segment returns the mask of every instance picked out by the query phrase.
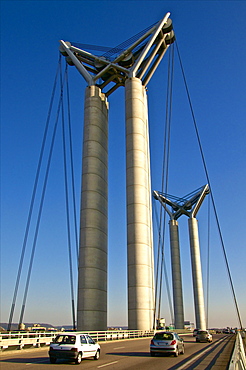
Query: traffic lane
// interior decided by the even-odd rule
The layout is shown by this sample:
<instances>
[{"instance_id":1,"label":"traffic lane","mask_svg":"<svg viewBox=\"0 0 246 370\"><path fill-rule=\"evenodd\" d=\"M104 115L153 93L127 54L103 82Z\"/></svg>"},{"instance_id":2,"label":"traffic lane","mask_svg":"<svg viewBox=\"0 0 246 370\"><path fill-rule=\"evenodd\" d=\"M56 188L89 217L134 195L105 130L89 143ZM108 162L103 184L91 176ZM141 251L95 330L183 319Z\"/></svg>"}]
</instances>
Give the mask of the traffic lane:
<instances>
[{"instance_id":1,"label":"traffic lane","mask_svg":"<svg viewBox=\"0 0 246 370\"><path fill-rule=\"evenodd\" d=\"M163 355L152 357L150 357L149 346L151 338L142 339L135 341L120 342L123 345L116 347L107 347L109 343L106 343L103 351L106 356L107 362L103 364L100 368L107 366L113 370L129 369L130 370L139 369L144 370L160 368L165 369L177 369L187 361L196 356L201 354L207 347L211 345L210 343L196 343L195 338L191 335L183 336L185 345L185 354L178 357ZM220 339L223 336L215 335L214 342Z\"/></svg>"},{"instance_id":2,"label":"traffic lane","mask_svg":"<svg viewBox=\"0 0 246 370\"><path fill-rule=\"evenodd\" d=\"M0 370L12 370L35 369L43 369L49 365L48 347L43 347L41 348L34 348L19 350L12 351L8 350L1 352L0 359Z\"/></svg>"},{"instance_id":3,"label":"traffic lane","mask_svg":"<svg viewBox=\"0 0 246 370\"><path fill-rule=\"evenodd\" d=\"M48 353L49 347L43 347L41 348L32 348L20 350L10 351L7 350L0 353L1 370L4 369L12 370L13 368L23 370L28 364L28 369L32 369L32 365L34 365L36 369L41 369L48 364L51 368L57 365L55 364L50 364ZM143 339L139 339L120 341L106 342L100 343L101 349L101 354L99 360L95 361L93 358L83 359L83 367L88 368L96 368L98 364L108 363L108 357L107 352L112 352L113 360L118 351L126 350L128 354L134 347L134 351L138 351L138 354L144 356L149 356L149 351L145 353L141 353L143 349L148 349L151 338L144 338L145 343L147 339L147 346L142 344ZM64 360L57 360L57 364L59 364L61 369L66 368L74 364L75 363Z\"/></svg>"},{"instance_id":4,"label":"traffic lane","mask_svg":"<svg viewBox=\"0 0 246 370\"><path fill-rule=\"evenodd\" d=\"M185 356L186 358L192 355L197 355L208 347L211 346L226 335L222 334L213 334L213 339L212 343L203 342L199 343L196 342L196 338L191 334L187 335L183 335L185 336L180 335L182 338L183 336L185 347Z\"/></svg>"},{"instance_id":5,"label":"traffic lane","mask_svg":"<svg viewBox=\"0 0 246 370\"><path fill-rule=\"evenodd\" d=\"M145 338L130 340L120 341L101 343L101 357L97 362L93 359L84 359L82 365L84 369L103 369L105 366L108 369L142 369L156 369L157 366L161 366L162 369L169 369L178 365L191 356L196 355L208 345L207 343L196 343L192 335L183 336L185 345L185 354L176 358L172 356L162 356L150 357L149 350L149 346L151 338ZM48 366L51 369L58 365L60 369L67 369L75 363L60 360L54 365L49 363L48 347L36 349L9 352L9 353L3 351L1 369L11 370L13 369L18 370L27 369L43 369ZM218 340L222 335L214 335L214 341Z\"/></svg>"},{"instance_id":6,"label":"traffic lane","mask_svg":"<svg viewBox=\"0 0 246 370\"><path fill-rule=\"evenodd\" d=\"M150 356L149 346L151 338L144 338L146 339L129 341L126 343L122 343L122 346L114 347L109 347L105 346L105 356L108 360L107 364L107 369L113 370L117 369L118 370L139 370L137 369L146 370L160 368L164 369L168 369L179 361L179 358L163 356L159 356L153 357ZM104 365L106 366L106 362Z\"/></svg>"},{"instance_id":7,"label":"traffic lane","mask_svg":"<svg viewBox=\"0 0 246 370\"><path fill-rule=\"evenodd\" d=\"M104 366L109 366L109 368L113 370L115 369L120 370L127 369L132 370L139 369L144 370L160 368L165 369L177 368L193 355L196 355L208 346L208 343L196 343L195 338L193 338L191 334L187 336L183 336L185 345L185 354L178 357L167 355L157 355L154 357L150 356L149 346L151 338L142 339L138 341L132 341L122 342L122 346L116 347L107 347L108 343L105 344L105 348L104 352L108 361Z\"/></svg>"},{"instance_id":8,"label":"traffic lane","mask_svg":"<svg viewBox=\"0 0 246 370\"><path fill-rule=\"evenodd\" d=\"M165 363L167 367L162 366L163 357L156 357L153 363L154 358L150 357L149 346L151 338L142 338L138 339L101 343L101 354L100 358L97 362L93 359L84 359L82 362L83 369L102 369L105 367L109 369L148 369L156 368L157 364L160 364L163 369L167 368L178 362L178 358L170 357L165 357ZM43 369L48 367L52 370L57 365L61 369L68 369L75 364L74 363L61 360L57 361L57 364L49 364L48 349L46 348L39 348L41 349L36 349L17 351L6 353L6 351L2 357L2 365L1 369L11 370L13 369L17 370L30 369Z\"/></svg>"},{"instance_id":9,"label":"traffic lane","mask_svg":"<svg viewBox=\"0 0 246 370\"><path fill-rule=\"evenodd\" d=\"M133 370L142 369L156 369L156 366L160 366L164 369L170 368L174 363L178 363L178 358L170 357L156 357L153 363L154 358L150 357L149 346L151 338L144 338L142 339L138 339L113 342L101 343L101 354L100 358L97 362L93 359L84 359L82 362L83 369L103 369L105 366L108 369L135 369ZM12 370L12 369L19 370L28 369L44 369L48 366L50 369L57 368L64 370L65 369L70 369L75 363L62 360L58 360L56 364L50 364L48 356L47 348L43 348L41 349L33 349L26 352L26 350L18 351L8 355L5 354L2 359L1 369ZM165 360L165 367L163 367L163 360Z\"/></svg>"}]
</instances>

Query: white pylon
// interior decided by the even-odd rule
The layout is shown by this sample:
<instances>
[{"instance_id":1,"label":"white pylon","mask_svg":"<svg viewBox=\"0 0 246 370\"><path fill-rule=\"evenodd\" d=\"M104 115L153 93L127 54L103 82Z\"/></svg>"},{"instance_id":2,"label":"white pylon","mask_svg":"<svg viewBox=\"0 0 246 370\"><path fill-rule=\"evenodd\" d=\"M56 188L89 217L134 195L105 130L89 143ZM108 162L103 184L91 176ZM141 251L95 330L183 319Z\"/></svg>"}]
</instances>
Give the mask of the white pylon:
<instances>
[{"instance_id":1,"label":"white pylon","mask_svg":"<svg viewBox=\"0 0 246 370\"><path fill-rule=\"evenodd\" d=\"M109 57L110 51L102 56L96 56L68 42L60 41L60 51L66 58L68 63L76 67L87 83L84 132L88 132L90 139L84 142L83 155L83 174L82 185L80 246L78 294L78 330L105 330L107 326L106 320L107 282L107 155L107 97L115 91L119 86L125 86L126 90L127 172L127 203L128 285L128 299L129 329L149 329L153 328L154 306L154 277L152 231L152 208L151 204L149 142L146 87L169 46L175 39L171 21L168 12L163 19L144 33L140 35L136 41L123 50L115 58ZM96 130L93 134L90 126ZM103 303L99 305L100 297ZM102 236L103 243L99 240ZM114 54L113 48L110 54Z\"/></svg>"},{"instance_id":2,"label":"white pylon","mask_svg":"<svg viewBox=\"0 0 246 370\"><path fill-rule=\"evenodd\" d=\"M170 241L172 264L173 297L174 303L174 310L175 324L184 327L184 323L181 322L183 313L183 299L182 294L181 271L179 244L178 239L173 237L175 221L183 214L189 217L188 224L189 224L190 246L193 283L194 304L196 323L196 327L202 329L206 329L206 325L204 299L200 253L198 229L197 221L195 217L205 197L209 192L209 186L206 185L196 191L181 198L174 197L176 201L170 200L167 195L162 194L156 191L153 192L154 197L159 201L170 216ZM171 206L170 210L167 206Z\"/></svg>"},{"instance_id":3,"label":"white pylon","mask_svg":"<svg viewBox=\"0 0 246 370\"><path fill-rule=\"evenodd\" d=\"M83 153L82 176L81 205L80 236L79 264L78 275L77 330L107 330L107 254L108 220L108 105L106 97L98 86L88 86L86 90L84 118Z\"/></svg>"},{"instance_id":4,"label":"white pylon","mask_svg":"<svg viewBox=\"0 0 246 370\"><path fill-rule=\"evenodd\" d=\"M175 209L174 203L166 197L156 191L153 192L155 199L159 200L169 215L170 217L169 225L170 237L171 262L172 274L173 299L174 313L174 325L176 329L184 329L184 315L183 294L182 283L181 264L180 255L179 232L179 228L177 219L174 215L174 212L168 209L167 204Z\"/></svg>"}]
</instances>

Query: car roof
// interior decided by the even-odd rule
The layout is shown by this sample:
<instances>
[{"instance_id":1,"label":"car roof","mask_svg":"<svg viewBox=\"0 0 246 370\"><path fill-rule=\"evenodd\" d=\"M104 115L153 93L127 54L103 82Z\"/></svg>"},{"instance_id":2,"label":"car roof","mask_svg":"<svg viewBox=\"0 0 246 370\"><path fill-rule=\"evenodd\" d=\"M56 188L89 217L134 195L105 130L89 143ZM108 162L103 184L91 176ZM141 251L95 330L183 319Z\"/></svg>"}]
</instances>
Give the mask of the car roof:
<instances>
[{"instance_id":1,"label":"car roof","mask_svg":"<svg viewBox=\"0 0 246 370\"><path fill-rule=\"evenodd\" d=\"M155 335L156 334L176 334L178 333L167 331L156 331Z\"/></svg>"},{"instance_id":2,"label":"car roof","mask_svg":"<svg viewBox=\"0 0 246 370\"><path fill-rule=\"evenodd\" d=\"M79 336L81 335L88 336L88 334L75 332L60 332L62 333L57 333L57 335L63 335L70 336L68 335L73 336Z\"/></svg>"}]
</instances>

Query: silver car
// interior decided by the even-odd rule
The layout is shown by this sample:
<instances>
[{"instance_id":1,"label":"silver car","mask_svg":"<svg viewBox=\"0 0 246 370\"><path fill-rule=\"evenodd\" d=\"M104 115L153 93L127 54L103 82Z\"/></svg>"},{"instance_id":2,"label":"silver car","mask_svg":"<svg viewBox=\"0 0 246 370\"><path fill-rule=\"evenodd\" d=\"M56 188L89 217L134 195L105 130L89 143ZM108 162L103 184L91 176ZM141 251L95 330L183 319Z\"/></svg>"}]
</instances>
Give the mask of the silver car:
<instances>
[{"instance_id":1,"label":"silver car","mask_svg":"<svg viewBox=\"0 0 246 370\"><path fill-rule=\"evenodd\" d=\"M208 330L200 330L197 332L196 341L197 342L212 342L212 336L209 332Z\"/></svg>"},{"instance_id":2,"label":"silver car","mask_svg":"<svg viewBox=\"0 0 246 370\"><path fill-rule=\"evenodd\" d=\"M150 355L154 357L156 353L162 353L175 354L173 355L177 357L180 354L184 354L184 344L183 340L177 333L173 332L168 332L163 331L159 332L156 332L150 344Z\"/></svg>"}]
</instances>

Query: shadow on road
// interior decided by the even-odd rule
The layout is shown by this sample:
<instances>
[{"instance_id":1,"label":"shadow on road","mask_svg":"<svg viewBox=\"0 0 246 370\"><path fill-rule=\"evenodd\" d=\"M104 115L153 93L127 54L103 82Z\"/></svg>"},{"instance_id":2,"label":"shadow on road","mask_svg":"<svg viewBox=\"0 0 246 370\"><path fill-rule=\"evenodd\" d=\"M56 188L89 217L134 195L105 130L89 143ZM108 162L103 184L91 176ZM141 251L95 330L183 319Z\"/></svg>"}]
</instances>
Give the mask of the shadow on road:
<instances>
[{"instance_id":1,"label":"shadow on road","mask_svg":"<svg viewBox=\"0 0 246 370\"><path fill-rule=\"evenodd\" d=\"M20 358L17 357L13 358L1 359L0 362L5 363L39 363L45 363L49 362L49 358L39 357L41 358L35 357L28 357Z\"/></svg>"}]
</instances>

